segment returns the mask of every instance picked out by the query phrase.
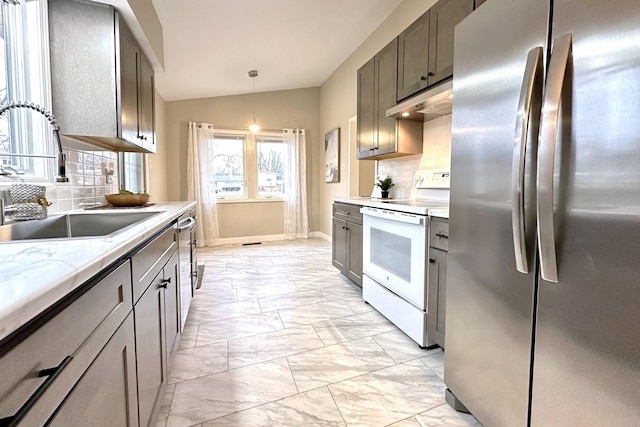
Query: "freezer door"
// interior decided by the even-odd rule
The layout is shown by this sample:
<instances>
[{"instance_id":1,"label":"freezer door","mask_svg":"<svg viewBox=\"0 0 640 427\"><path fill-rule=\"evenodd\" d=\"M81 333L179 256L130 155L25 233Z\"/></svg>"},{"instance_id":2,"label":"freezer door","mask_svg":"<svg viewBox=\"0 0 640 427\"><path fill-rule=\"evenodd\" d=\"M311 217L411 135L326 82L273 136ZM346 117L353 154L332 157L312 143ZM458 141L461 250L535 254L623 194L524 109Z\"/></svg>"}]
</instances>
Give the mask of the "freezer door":
<instances>
[{"instance_id":1,"label":"freezer door","mask_svg":"<svg viewBox=\"0 0 640 427\"><path fill-rule=\"evenodd\" d=\"M571 33L571 45L561 98L553 172L553 227L557 269L557 283L540 280L532 394L531 426L601 425L614 426L640 426L640 242L640 26L640 9L637 0L613 0L605 1L564 0L554 2L552 40Z\"/></svg>"},{"instance_id":2,"label":"freezer door","mask_svg":"<svg viewBox=\"0 0 640 427\"><path fill-rule=\"evenodd\" d=\"M528 413L535 276L535 153L542 84L541 69L533 92L539 113L530 117L523 175L524 188L523 245L515 245L512 217L514 190L514 150L519 149L517 131L519 102L530 50L542 47L542 67L548 32L549 6L548 1L530 0L490 0L456 27L454 55L450 229L447 282L446 321L445 383L461 402L486 426L527 426ZM517 272L515 246L522 247L529 273Z\"/></svg>"}]
</instances>

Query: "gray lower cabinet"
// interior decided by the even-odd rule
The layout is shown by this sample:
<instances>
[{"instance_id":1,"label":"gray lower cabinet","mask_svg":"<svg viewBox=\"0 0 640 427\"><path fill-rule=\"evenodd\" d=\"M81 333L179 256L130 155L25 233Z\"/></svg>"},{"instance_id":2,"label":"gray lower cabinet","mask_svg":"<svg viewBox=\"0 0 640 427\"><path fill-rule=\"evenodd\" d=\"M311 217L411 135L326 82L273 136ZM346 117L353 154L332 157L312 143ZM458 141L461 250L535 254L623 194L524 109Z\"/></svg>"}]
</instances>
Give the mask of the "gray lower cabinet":
<instances>
[{"instance_id":1,"label":"gray lower cabinet","mask_svg":"<svg viewBox=\"0 0 640 427\"><path fill-rule=\"evenodd\" d=\"M342 274L361 287L362 285L362 270L363 242L362 216L359 210L361 206L336 202L333 206L332 262L335 267L339 269Z\"/></svg>"},{"instance_id":2,"label":"gray lower cabinet","mask_svg":"<svg viewBox=\"0 0 640 427\"><path fill-rule=\"evenodd\" d=\"M176 229L173 225L133 250L131 256L104 270L22 328L0 342L0 426L146 426L154 424L172 360L180 340L179 268L176 238Z\"/></svg>"},{"instance_id":3,"label":"gray lower cabinet","mask_svg":"<svg viewBox=\"0 0 640 427\"><path fill-rule=\"evenodd\" d=\"M163 269L164 284L166 282L165 295L165 312L166 324L165 331L166 331L167 372L171 370L171 363L176 352L180 341L181 321L180 314L181 310L180 306L179 265L179 256L176 250Z\"/></svg>"},{"instance_id":4,"label":"gray lower cabinet","mask_svg":"<svg viewBox=\"0 0 640 427\"><path fill-rule=\"evenodd\" d=\"M442 348L445 349L445 326L446 304L446 286L447 264L448 238L448 219L432 218L430 224L429 248L428 255L429 260L428 269L428 291L427 324L428 335L431 340Z\"/></svg>"},{"instance_id":5,"label":"gray lower cabinet","mask_svg":"<svg viewBox=\"0 0 640 427\"><path fill-rule=\"evenodd\" d=\"M130 267L129 262L123 262L92 279L28 325L3 341L0 350L0 425L38 426L46 424L52 415L66 406L73 407L73 414L65 410L62 420L75 420L88 419L97 413L101 398L110 399L114 406L125 405L122 425L137 425L136 385L133 341L133 329L125 325L132 308ZM118 360L111 360L114 376L100 378L100 386L106 389L99 391L83 379L100 377L104 371L101 367L95 368L104 359L112 356L119 352ZM59 425L94 425L72 422ZM85 391L80 394L75 390L81 386ZM113 344L113 336L118 336L117 343ZM117 371L123 374L118 378ZM114 351L113 346L120 348ZM116 394L122 397L113 398Z\"/></svg>"},{"instance_id":6,"label":"gray lower cabinet","mask_svg":"<svg viewBox=\"0 0 640 427\"><path fill-rule=\"evenodd\" d=\"M135 349L133 316L131 313L101 351L64 401L52 419L50 425L63 427L74 426L108 427L119 426L138 426Z\"/></svg>"},{"instance_id":7,"label":"gray lower cabinet","mask_svg":"<svg viewBox=\"0 0 640 427\"><path fill-rule=\"evenodd\" d=\"M138 384L139 426L146 426L150 424L160 397L161 391L167 380L166 369L167 371L165 321L163 277L161 272L151 283L149 287L134 307L136 352Z\"/></svg>"},{"instance_id":8,"label":"gray lower cabinet","mask_svg":"<svg viewBox=\"0 0 640 427\"><path fill-rule=\"evenodd\" d=\"M136 287L142 290L142 294L134 307L136 353L138 385L139 425L144 426L150 425L155 419L158 412L164 387L167 383L170 361L178 345L180 333L178 270L177 239L175 228L171 228L154 239L131 258L134 277L134 296Z\"/></svg>"}]
</instances>

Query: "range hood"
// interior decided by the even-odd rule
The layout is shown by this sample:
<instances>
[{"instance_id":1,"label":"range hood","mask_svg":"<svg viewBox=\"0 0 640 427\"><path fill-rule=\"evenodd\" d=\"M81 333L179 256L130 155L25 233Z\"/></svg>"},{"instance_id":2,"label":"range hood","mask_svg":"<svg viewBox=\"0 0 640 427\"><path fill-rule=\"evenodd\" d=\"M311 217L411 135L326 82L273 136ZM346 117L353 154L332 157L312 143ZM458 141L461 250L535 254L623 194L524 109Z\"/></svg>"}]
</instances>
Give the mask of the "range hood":
<instances>
[{"instance_id":1,"label":"range hood","mask_svg":"<svg viewBox=\"0 0 640 427\"><path fill-rule=\"evenodd\" d=\"M451 113L452 112L453 90L453 82L451 79L439 85L418 94L413 97L406 100L387 110L386 117L395 117L406 120L425 121L430 121Z\"/></svg>"}]
</instances>

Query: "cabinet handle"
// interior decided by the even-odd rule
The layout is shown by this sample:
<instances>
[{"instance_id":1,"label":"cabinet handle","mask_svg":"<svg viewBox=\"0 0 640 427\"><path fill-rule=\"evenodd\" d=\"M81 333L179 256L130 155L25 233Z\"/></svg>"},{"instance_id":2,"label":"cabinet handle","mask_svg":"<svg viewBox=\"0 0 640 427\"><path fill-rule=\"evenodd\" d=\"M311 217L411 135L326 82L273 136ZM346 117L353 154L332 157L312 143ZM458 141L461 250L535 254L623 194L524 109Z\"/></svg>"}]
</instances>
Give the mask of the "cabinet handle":
<instances>
[{"instance_id":1,"label":"cabinet handle","mask_svg":"<svg viewBox=\"0 0 640 427\"><path fill-rule=\"evenodd\" d=\"M448 239L448 235L441 233L436 233L436 236L440 238L443 238Z\"/></svg>"},{"instance_id":2,"label":"cabinet handle","mask_svg":"<svg viewBox=\"0 0 640 427\"><path fill-rule=\"evenodd\" d=\"M63 360L57 367L40 370L37 376L40 377L48 377L36 390L16 413L12 416L0 419L0 426L7 427L16 426L32 408L40 397L44 394L57 377L72 360L74 356L66 356Z\"/></svg>"},{"instance_id":3,"label":"cabinet handle","mask_svg":"<svg viewBox=\"0 0 640 427\"><path fill-rule=\"evenodd\" d=\"M348 228L345 226L340 227L344 230L345 230Z\"/></svg>"},{"instance_id":4,"label":"cabinet handle","mask_svg":"<svg viewBox=\"0 0 640 427\"><path fill-rule=\"evenodd\" d=\"M335 213L341 214L348 215L352 214L350 212L346 211L338 211Z\"/></svg>"},{"instance_id":5,"label":"cabinet handle","mask_svg":"<svg viewBox=\"0 0 640 427\"><path fill-rule=\"evenodd\" d=\"M427 80L428 79L424 76L422 76L421 75L420 80L425 81L423 80Z\"/></svg>"},{"instance_id":6,"label":"cabinet handle","mask_svg":"<svg viewBox=\"0 0 640 427\"><path fill-rule=\"evenodd\" d=\"M436 260L435 262L435 259L430 258L429 261L429 263L434 264L435 264Z\"/></svg>"},{"instance_id":7,"label":"cabinet handle","mask_svg":"<svg viewBox=\"0 0 640 427\"><path fill-rule=\"evenodd\" d=\"M163 279L159 285L157 286L160 288L168 289L167 288L169 283L170 285L171 281L171 278L167 279Z\"/></svg>"},{"instance_id":8,"label":"cabinet handle","mask_svg":"<svg viewBox=\"0 0 640 427\"><path fill-rule=\"evenodd\" d=\"M428 72L427 76L431 77L434 76L434 73L430 71L431 72Z\"/></svg>"}]
</instances>

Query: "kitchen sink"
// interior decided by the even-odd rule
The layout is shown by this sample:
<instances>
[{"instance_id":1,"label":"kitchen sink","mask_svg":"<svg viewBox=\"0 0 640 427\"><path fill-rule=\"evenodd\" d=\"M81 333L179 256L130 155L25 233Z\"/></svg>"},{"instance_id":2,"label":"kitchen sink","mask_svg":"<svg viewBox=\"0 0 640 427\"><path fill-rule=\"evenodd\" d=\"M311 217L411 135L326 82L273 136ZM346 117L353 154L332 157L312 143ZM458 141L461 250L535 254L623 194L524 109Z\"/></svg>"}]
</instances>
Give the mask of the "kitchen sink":
<instances>
[{"instance_id":1,"label":"kitchen sink","mask_svg":"<svg viewBox=\"0 0 640 427\"><path fill-rule=\"evenodd\" d=\"M83 213L52 215L45 219L20 222L16 222L0 226L0 241L70 238L107 236L129 226L161 213L157 212L135 212Z\"/></svg>"}]
</instances>

